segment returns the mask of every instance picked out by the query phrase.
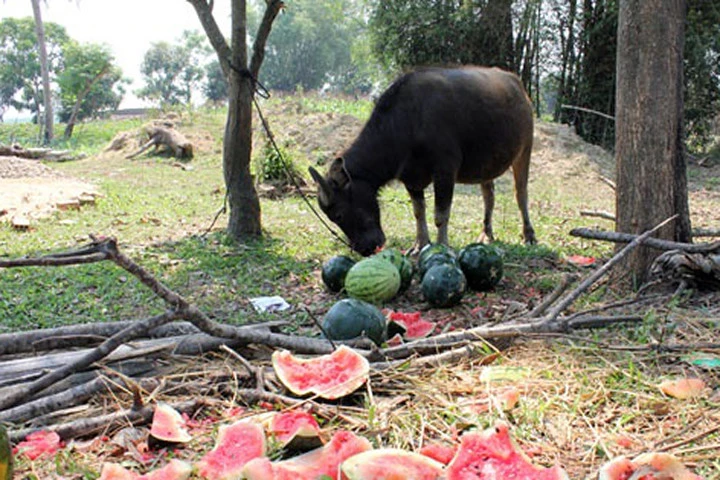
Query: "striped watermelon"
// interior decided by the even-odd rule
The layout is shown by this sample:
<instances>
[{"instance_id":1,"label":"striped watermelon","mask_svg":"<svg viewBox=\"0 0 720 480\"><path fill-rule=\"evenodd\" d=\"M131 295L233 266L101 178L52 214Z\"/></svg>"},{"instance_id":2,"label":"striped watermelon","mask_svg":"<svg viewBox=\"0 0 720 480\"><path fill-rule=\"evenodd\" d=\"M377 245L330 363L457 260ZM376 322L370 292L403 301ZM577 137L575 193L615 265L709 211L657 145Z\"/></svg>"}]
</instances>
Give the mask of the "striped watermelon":
<instances>
[{"instance_id":1,"label":"striped watermelon","mask_svg":"<svg viewBox=\"0 0 720 480\"><path fill-rule=\"evenodd\" d=\"M377 257L370 257L357 262L348 272L345 279L345 290L349 296L375 304L379 304L391 299L398 293L401 283L401 278L398 270L390 261Z\"/></svg>"}]
</instances>

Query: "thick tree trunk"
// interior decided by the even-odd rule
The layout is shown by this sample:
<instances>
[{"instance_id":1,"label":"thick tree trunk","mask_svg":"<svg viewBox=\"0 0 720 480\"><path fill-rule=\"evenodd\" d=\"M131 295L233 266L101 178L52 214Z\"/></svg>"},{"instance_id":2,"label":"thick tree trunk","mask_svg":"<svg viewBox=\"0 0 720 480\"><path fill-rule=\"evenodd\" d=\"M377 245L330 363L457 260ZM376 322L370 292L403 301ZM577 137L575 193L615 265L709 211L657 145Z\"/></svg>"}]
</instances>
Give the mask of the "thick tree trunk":
<instances>
[{"instance_id":1,"label":"thick tree trunk","mask_svg":"<svg viewBox=\"0 0 720 480\"><path fill-rule=\"evenodd\" d=\"M667 218L677 214L679 218L657 233L658 238L683 242L690 241L690 225L687 195L686 165L683 148L682 120L683 104L683 75L682 62L686 0L620 0L619 7L616 111L616 159L617 171L616 228L618 232L637 234L647 230ZM631 272L637 282L645 280L657 252L647 248L640 248L631 254L624 263L625 270Z\"/></svg>"},{"instance_id":2,"label":"thick tree trunk","mask_svg":"<svg viewBox=\"0 0 720 480\"><path fill-rule=\"evenodd\" d=\"M53 140L54 136L54 117L52 103L52 94L50 88L48 61L43 21L42 20L40 5L40 0L31 0L36 28L36 33L38 41L38 47L43 88L44 104L44 121L45 125L44 140L46 144Z\"/></svg>"}]
</instances>

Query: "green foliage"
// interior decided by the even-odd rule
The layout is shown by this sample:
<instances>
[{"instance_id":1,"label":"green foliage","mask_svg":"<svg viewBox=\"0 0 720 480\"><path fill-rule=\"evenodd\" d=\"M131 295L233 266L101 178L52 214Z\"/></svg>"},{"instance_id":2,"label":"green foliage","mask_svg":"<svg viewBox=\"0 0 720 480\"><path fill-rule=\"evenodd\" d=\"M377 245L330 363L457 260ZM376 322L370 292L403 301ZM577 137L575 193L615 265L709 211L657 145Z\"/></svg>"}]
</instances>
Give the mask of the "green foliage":
<instances>
[{"instance_id":1,"label":"green foliage","mask_svg":"<svg viewBox=\"0 0 720 480\"><path fill-rule=\"evenodd\" d=\"M375 77L371 75L372 63L362 42L367 42L363 20L362 2L347 0L299 0L287 4L282 14L278 17L268 40L268 46L261 73L261 81L269 88L286 91L294 91L298 85L307 90L319 89L328 84L333 88L345 91L355 90L369 91Z\"/></svg>"},{"instance_id":2,"label":"green foliage","mask_svg":"<svg viewBox=\"0 0 720 480\"><path fill-rule=\"evenodd\" d=\"M92 43L80 44L69 40L64 46L64 67L57 77L57 82L60 89L60 97L61 107L58 115L61 121L65 122L97 117L100 112L116 109L122 99L124 92L123 84L130 81L122 79L122 72L120 68L114 65L114 58L107 46ZM73 111L77 112L73 119Z\"/></svg>"},{"instance_id":3,"label":"green foliage","mask_svg":"<svg viewBox=\"0 0 720 480\"><path fill-rule=\"evenodd\" d=\"M293 185L293 178L301 178L299 171L289 150L286 146L278 145L277 150L271 141L267 141L264 146L260 157L256 162L256 176L258 181L262 183L269 183L275 185Z\"/></svg>"},{"instance_id":4,"label":"green foliage","mask_svg":"<svg viewBox=\"0 0 720 480\"><path fill-rule=\"evenodd\" d=\"M205 66L205 81L202 87L205 96L211 103L219 103L227 101L229 94L227 81L218 60L213 60Z\"/></svg>"},{"instance_id":5,"label":"green foliage","mask_svg":"<svg viewBox=\"0 0 720 480\"><path fill-rule=\"evenodd\" d=\"M42 86L39 60L37 50L37 39L34 20L29 17L24 18L5 18L0 21L0 111L5 107L13 107L19 110L26 109L34 113L38 112L43 102ZM63 26L50 22L45 22L45 32L48 55L48 67L51 72L57 72L62 64L62 46L69 38Z\"/></svg>"},{"instance_id":6,"label":"green foliage","mask_svg":"<svg viewBox=\"0 0 720 480\"><path fill-rule=\"evenodd\" d=\"M144 57L141 68L145 86L137 92L140 97L154 102L160 107L183 105L190 105L192 97L192 92L200 83L204 75L203 63L209 52L204 36L197 32L185 31L178 43L158 42L153 44Z\"/></svg>"},{"instance_id":7,"label":"green foliage","mask_svg":"<svg viewBox=\"0 0 720 480\"><path fill-rule=\"evenodd\" d=\"M499 66L510 68L514 67L513 32L511 10L512 2L507 0L491 2L483 1L439 2L432 0L398 0L393 2L379 1L373 2L374 7L369 24L373 38L373 50L387 67L402 68L433 64L477 64Z\"/></svg>"}]
</instances>

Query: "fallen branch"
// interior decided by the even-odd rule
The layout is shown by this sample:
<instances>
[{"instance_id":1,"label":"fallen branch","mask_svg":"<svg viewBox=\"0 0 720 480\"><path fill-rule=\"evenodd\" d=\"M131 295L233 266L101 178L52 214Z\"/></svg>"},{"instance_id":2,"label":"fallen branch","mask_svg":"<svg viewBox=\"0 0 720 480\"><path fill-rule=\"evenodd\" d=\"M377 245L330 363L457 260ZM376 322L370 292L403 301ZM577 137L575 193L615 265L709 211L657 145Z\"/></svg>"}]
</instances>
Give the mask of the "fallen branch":
<instances>
[{"instance_id":1,"label":"fallen branch","mask_svg":"<svg viewBox=\"0 0 720 480\"><path fill-rule=\"evenodd\" d=\"M590 217L596 217L614 221L616 220L615 215L611 213L603 211L585 210L580 210L580 215Z\"/></svg>"},{"instance_id":2,"label":"fallen branch","mask_svg":"<svg viewBox=\"0 0 720 480\"><path fill-rule=\"evenodd\" d=\"M710 243L698 244L691 244L664 240L650 237L643 242L645 246L651 247L660 250L679 250L691 253L712 253L720 250L720 241ZM604 231L595 230L584 228L577 228L570 231L570 235L583 238L601 240L617 243L628 243L637 238L637 235L627 233Z\"/></svg>"},{"instance_id":3,"label":"fallen branch","mask_svg":"<svg viewBox=\"0 0 720 480\"><path fill-rule=\"evenodd\" d=\"M17 145L5 146L7 145L0 145L0 156L9 156L35 160L62 161L74 160L77 159L84 158L85 154L75 154L68 150L54 150L47 148L31 148L27 149Z\"/></svg>"},{"instance_id":4,"label":"fallen branch","mask_svg":"<svg viewBox=\"0 0 720 480\"><path fill-rule=\"evenodd\" d=\"M193 153L194 149L192 143L183 135L174 129L156 125L150 125L144 128L147 135L148 140L140 149L125 158L131 159L139 155L154 146L157 151L159 146L166 146L173 154L177 159L189 159L193 158Z\"/></svg>"}]
</instances>

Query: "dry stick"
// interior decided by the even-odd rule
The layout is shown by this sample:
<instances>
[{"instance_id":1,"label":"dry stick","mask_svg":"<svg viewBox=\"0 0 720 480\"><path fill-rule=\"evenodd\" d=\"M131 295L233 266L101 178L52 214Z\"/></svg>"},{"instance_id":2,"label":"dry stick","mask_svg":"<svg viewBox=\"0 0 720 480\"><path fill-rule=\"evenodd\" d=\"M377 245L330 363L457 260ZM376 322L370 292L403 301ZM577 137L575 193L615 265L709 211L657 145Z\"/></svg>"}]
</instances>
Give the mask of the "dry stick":
<instances>
[{"instance_id":1,"label":"dry stick","mask_svg":"<svg viewBox=\"0 0 720 480\"><path fill-rule=\"evenodd\" d=\"M547 308L555 302L569 286L570 282L575 280L575 275L563 275L561 282L553 291L553 292L531 311L528 313L527 317L532 318L538 317L547 310Z\"/></svg>"},{"instance_id":2,"label":"dry stick","mask_svg":"<svg viewBox=\"0 0 720 480\"><path fill-rule=\"evenodd\" d=\"M572 291L561 300L552 308L548 314L542 321L542 323L551 323L555 321L561 312L569 306L594 283L607 273L633 250L643 243L646 242L653 233L675 219L679 215L674 215L641 235L636 237L601 267L594 272L583 281Z\"/></svg>"},{"instance_id":3,"label":"dry stick","mask_svg":"<svg viewBox=\"0 0 720 480\"><path fill-rule=\"evenodd\" d=\"M4 410L15 405L29 396L38 392L78 371L87 367L104 358L119 346L151 329L180 318L180 313L173 311L169 311L164 313L136 323L109 338L98 347L90 351L81 358L74 362L57 369L24 386L17 389L0 400L0 411Z\"/></svg>"},{"instance_id":4,"label":"dry stick","mask_svg":"<svg viewBox=\"0 0 720 480\"><path fill-rule=\"evenodd\" d=\"M616 219L615 215L608 212L603 211L585 210L580 210L580 215L590 217L596 217L605 219L615 221Z\"/></svg>"},{"instance_id":5,"label":"dry stick","mask_svg":"<svg viewBox=\"0 0 720 480\"><path fill-rule=\"evenodd\" d=\"M37 258L24 258L8 260L0 259L0 268L24 267L31 266L63 266L81 264L94 263L107 260L107 256L102 253L94 253L86 255L81 254L76 256L48 256Z\"/></svg>"},{"instance_id":6,"label":"dry stick","mask_svg":"<svg viewBox=\"0 0 720 480\"><path fill-rule=\"evenodd\" d=\"M691 244L664 240L656 238L647 238L644 242L645 245L659 250L680 250L691 253L708 253L720 250L720 241L710 243L698 244ZM570 231L570 235L584 238L602 240L618 243L626 243L631 242L638 237L632 234L617 232L601 231L584 228L577 228Z\"/></svg>"},{"instance_id":7,"label":"dry stick","mask_svg":"<svg viewBox=\"0 0 720 480\"><path fill-rule=\"evenodd\" d=\"M9 431L9 437L13 443L23 440L27 435L41 429L55 432L63 439L83 437L127 425L137 425L149 423L152 418L155 409L153 405L147 405L140 408L132 408L90 418L85 418L66 423ZM178 411L192 416L197 410L211 403L208 399L198 399L171 405Z\"/></svg>"}]
</instances>

